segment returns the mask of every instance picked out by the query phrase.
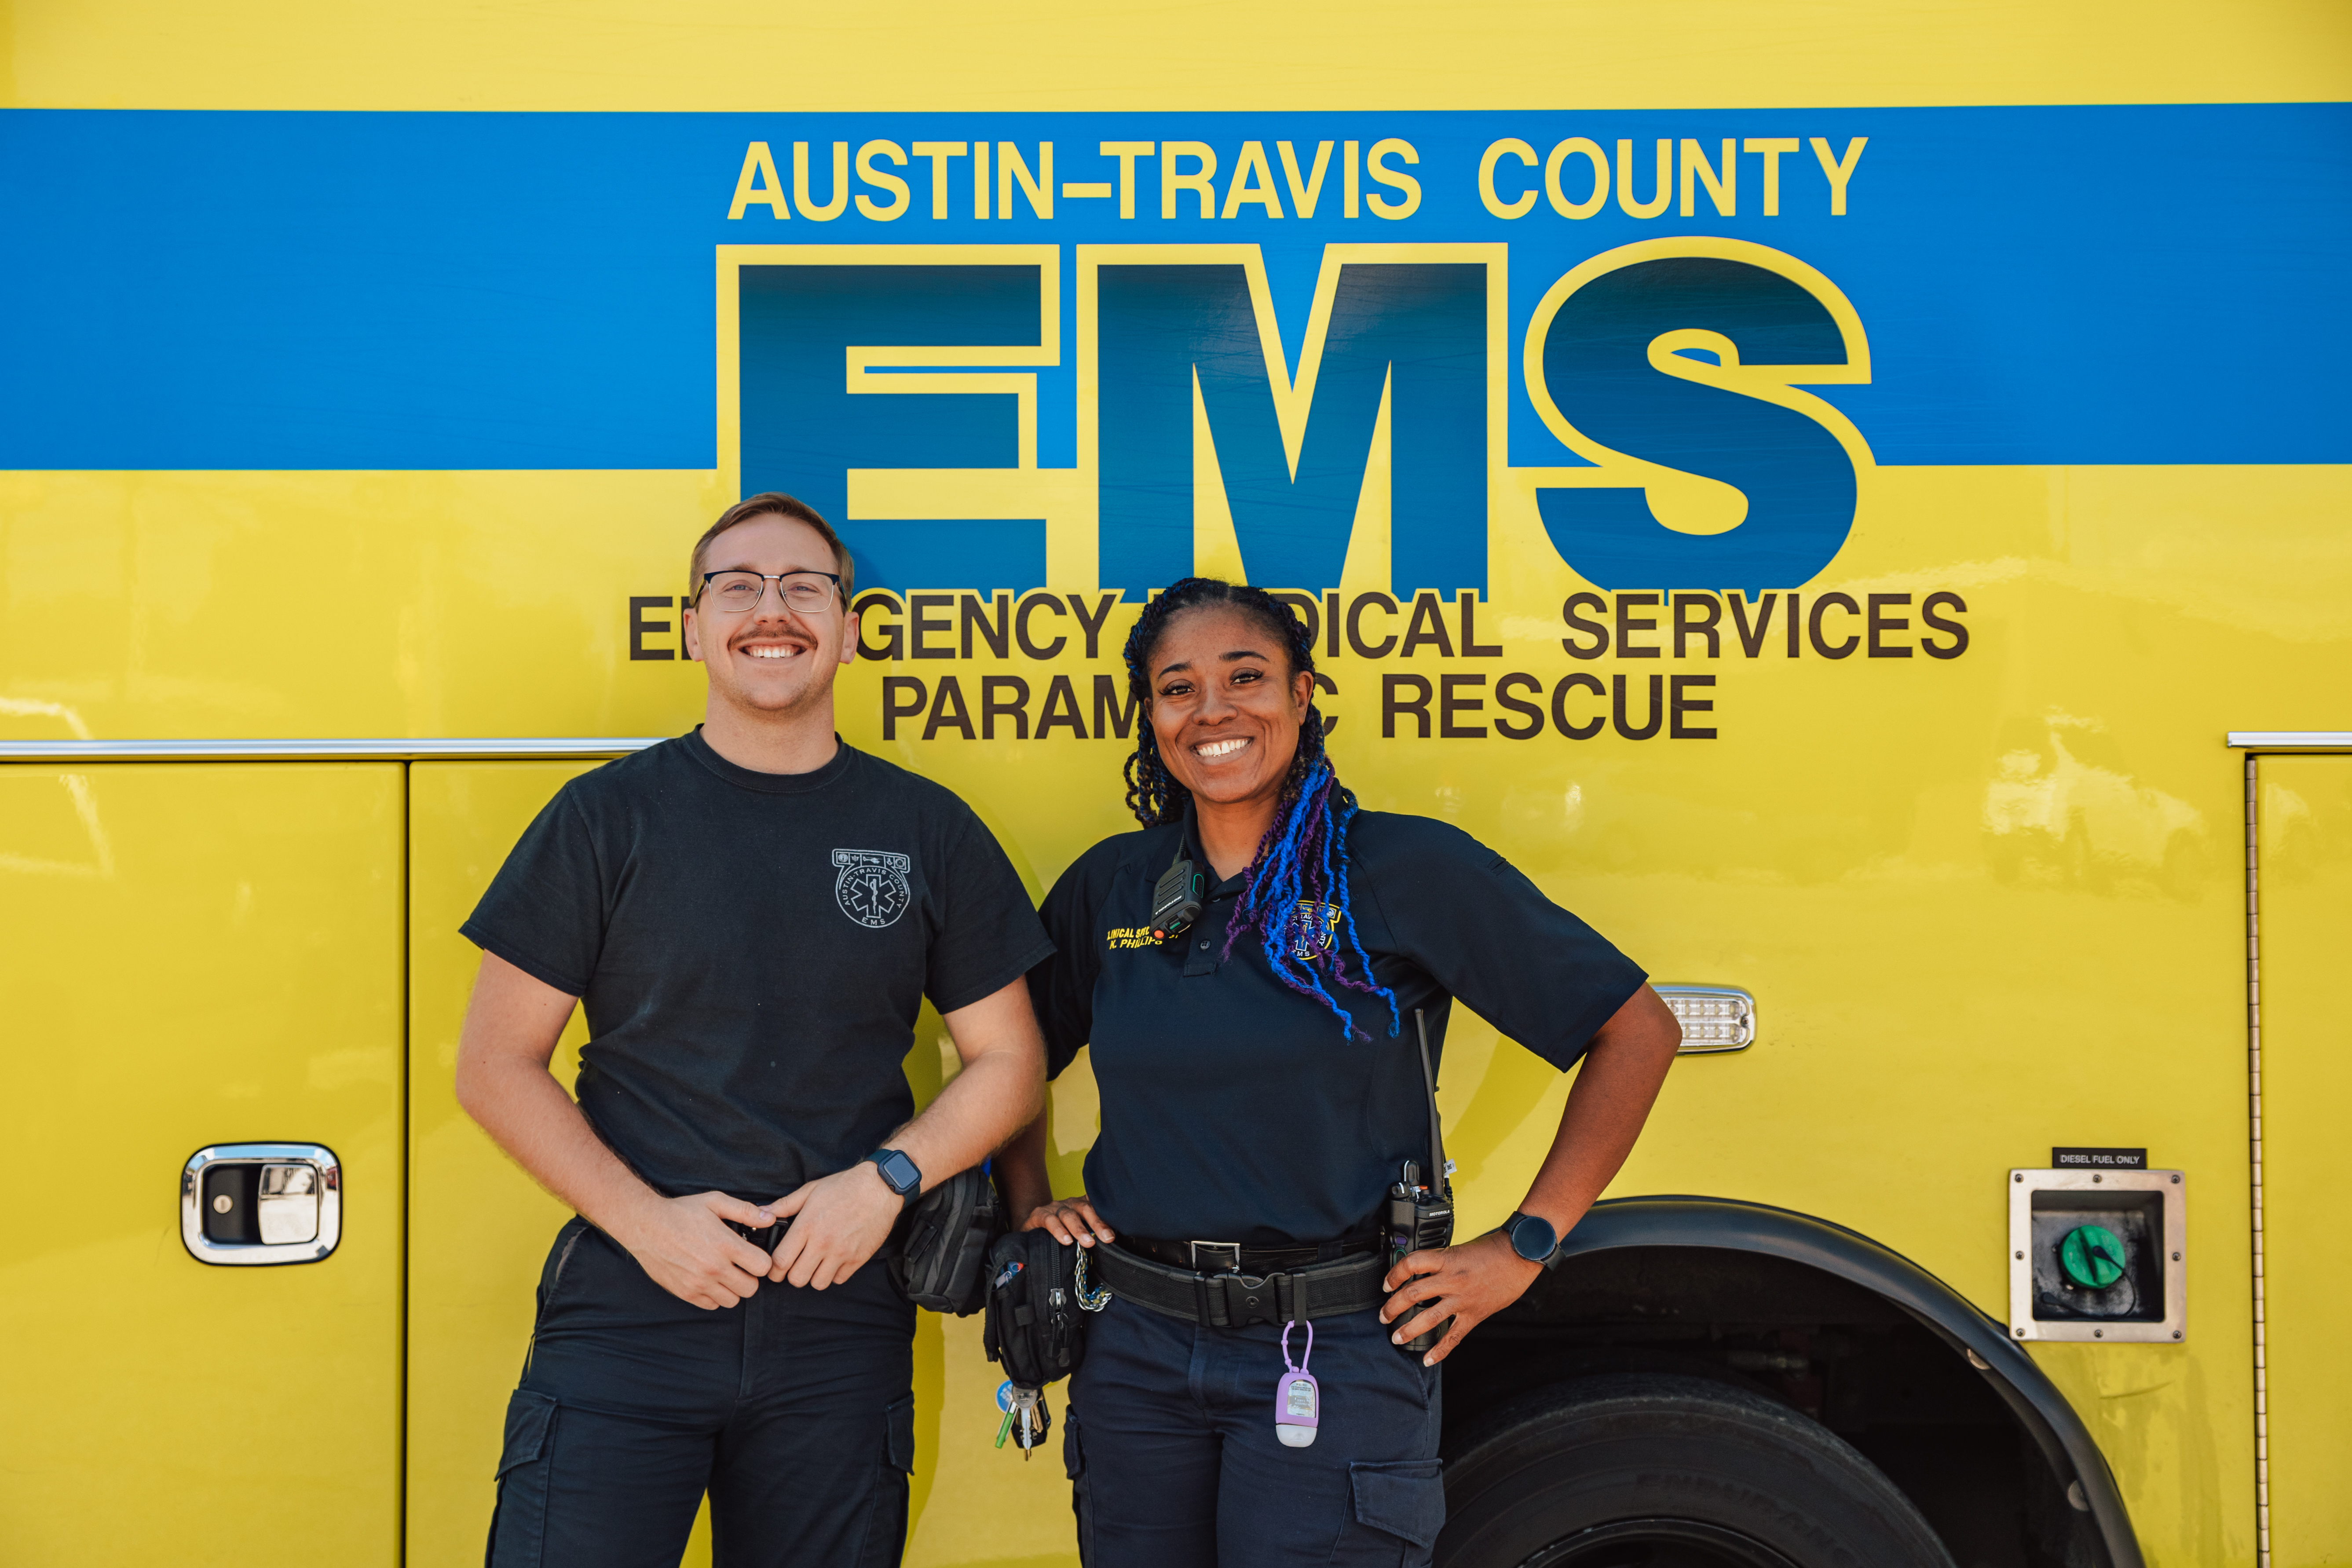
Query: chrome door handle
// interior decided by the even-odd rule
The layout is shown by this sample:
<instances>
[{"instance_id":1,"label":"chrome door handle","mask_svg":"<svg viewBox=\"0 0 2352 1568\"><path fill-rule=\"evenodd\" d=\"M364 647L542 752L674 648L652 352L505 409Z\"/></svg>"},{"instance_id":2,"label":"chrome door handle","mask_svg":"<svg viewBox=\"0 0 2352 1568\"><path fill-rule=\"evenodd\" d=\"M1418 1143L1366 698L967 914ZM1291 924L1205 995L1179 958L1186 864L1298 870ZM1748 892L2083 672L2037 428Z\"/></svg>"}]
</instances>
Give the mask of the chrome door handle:
<instances>
[{"instance_id":1,"label":"chrome door handle","mask_svg":"<svg viewBox=\"0 0 2352 1568\"><path fill-rule=\"evenodd\" d=\"M184 1246L200 1262L214 1265L273 1265L317 1262L331 1255L341 1241L341 1180L340 1160L330 1149L310 1143L256 1143L209 1145L189 1157L181 1176L181 1226Z\"/></svg>"}]
</instances>

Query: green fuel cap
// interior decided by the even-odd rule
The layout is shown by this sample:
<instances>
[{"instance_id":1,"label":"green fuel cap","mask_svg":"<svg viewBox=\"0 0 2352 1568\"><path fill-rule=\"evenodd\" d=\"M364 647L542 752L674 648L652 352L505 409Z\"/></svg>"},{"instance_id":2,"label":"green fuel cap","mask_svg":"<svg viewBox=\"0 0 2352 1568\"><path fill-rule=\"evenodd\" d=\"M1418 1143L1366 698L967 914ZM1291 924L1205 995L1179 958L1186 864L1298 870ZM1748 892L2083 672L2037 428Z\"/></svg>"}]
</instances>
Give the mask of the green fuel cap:
<instances>
[{"instance_id":1,"label":"green fuel cap","mask_svg":"<svg viewBox=\"0 0 2352 1568\"><path fill-rule=\"evenodd\" d=\"M2125 1248L2119 1238L2108 1229L2095 1225L2084 1225L2067 1233L2060 1243L2059 1255L2062 1268L2072 1283L2085 1289L2105 1289L2120 1279L2125 1270Z\"/></svg>"}]
</instances>

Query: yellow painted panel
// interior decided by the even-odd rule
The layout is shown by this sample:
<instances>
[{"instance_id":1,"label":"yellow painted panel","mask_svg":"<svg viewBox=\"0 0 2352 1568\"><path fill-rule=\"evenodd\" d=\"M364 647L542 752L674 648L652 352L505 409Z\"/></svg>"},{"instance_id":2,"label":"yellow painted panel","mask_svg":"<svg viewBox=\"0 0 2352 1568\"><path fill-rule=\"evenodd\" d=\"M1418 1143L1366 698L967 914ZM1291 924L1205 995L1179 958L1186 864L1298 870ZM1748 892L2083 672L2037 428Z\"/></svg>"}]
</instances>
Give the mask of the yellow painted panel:
<instances>
[{"instance_id":1,"label":"yellow painted panel","mask_svg":"<svg viewBox=\"0 0 2352 1568\"><path fill-rule=\"evenodd\" d=\"M479 954L457 931L531 816L584 763L414 763L410 795L410 1126L412 1160L408 1338L408 1563L416 1568L478 1563L491 1510L503 1412L530 1342L534 1287L547 1247L568 1211L510 1162L459 1109L451 1088L458 1032ZM1032 1462L1013 1479L984 1440L993 1433L995 1372L980 1352L978 1319L951 1323L922 1313L917 1337L918 1448L909 1562L919 1568L1067 1552L1067 1486L1057 1465ZM1081 1065L1057 1084L1055 1176L1076 1191L1077 1166L1093 1131L1092 1079ZM935 1013L926 1008L907 1071L920 1103L938 1093L953 1060ZM577 1013L559 1048L556 1069L569 1085L585 1027ZM688 1565L709 1561L707 1511L687 1552Z\"/></svg>"},{"instance_id":2,"label":"yellow painted panel","mask_svg":"<svg viewBox=\"0 0 2352 1568\"><path fill-rule=\"evenodd\" d=\"M712 475L698 473L0 473L0 734L5 737L664 733L685 728L699 710L699 670L628 658L626 597L678 590L692 541L723 505Z\"/></svg>"},{"instance_id":3,"label":"yellow painted panel","mask_svg":"<svg viewBox=\"0 0 2352 1568\"><path fill-rule=\"evenodd\" d=\"M2001 1173L2069 1142L2131 1144L2190 1173L2190 1331L2183 1347L2041 1347L2036 1352L2092 1423L2117 1471L2151 1560L2168 1568L2252 1561L2252 1417L2238 887L2242 775L2222 731L2326 723L2352 647L2347 468L1865 468L1854 534L1809 594L1961 593L1973 642L1948 662L1740 654L1572 664L1560 649L1559 602L1580 585L1545 542L1525 490L1497 500L1490 669L1716 674L1717 742L1381 739L1381 675L1451 668L1433 658L1330 658L1333 756L1369 807L1433 813L1476 833L1665 978L1747 984L1762 1001L1764 1037L1744 1056L1685 1061L1617 1192L1712 1192L1829 1216L1909 1254L1992 1311L2004 1306ZM719 504L710 474L178 474L0 475L0 735L676 733L700 710L700 670L628 656L627 598L677 587L685 548ZM884 733L884 679L1006 676L1090 681L1113 670L1132 606L1112 612L1097 655L855 663L838 686L843 734L961 792L997 834L1034 891L1123 819L1117 741ZM986 1371L953 1327L924 1325L926 1496L912 1545L920 1563L1011 1559L1066 1550L1065 1503L1047 1471L987 1450ZM1565 1089L1523 1053L1465 1023L1444 1075L1468 1224L1491 1223L1525 1191ZM420 1463L438 1464L487 1510L497 1402L512 1382L551 1207L518 1227L530 1242L471 1260L513 1279L478 1349L436 1350L488 1415L429 1426L432 1391L419 1383ZM501 805L434 895L434 823L418 816L417 1051L452 1038L474 958L452 929L553 773ZM431 1139L446 1062L418 1055L416 1136ZM1064 1086L1066 1180L1089 1120L1080 1088ZM287 538L335 594L286 594ZM418 1541L478 1542L475 1522L435 1535L419 1489ZM420 1155L419 1237L437 1198ZM541 1202L509 1170L516 1204Z\"/></svg>"},{"instance_id":4,"label":"yellow painted panel","mask_svg":"<svg viewBox=\"0 0 2352 1568\"><path fill-rule=\"evenodd\" d=\"M2352 1220L2347 1220L2342 1138L2352 1107L2352 1015L2346 1008L2346 979L2352 974L2352 758L2270 756L2259 763L2260 879L2266 1299L2271 1523L2273 1568L2313 1568L2352 1562Z\"/></svg>"},{"instance_id":5,"label":"yellow painted panel","mask_svg":"<svg viewBox=\"0 0 2352 1568\"><path fill-rule=\"evenodd\" d=\"M523 828L559 786L588 763L417 764L410 767L409 891L409 1020L410 1258L408 1279L407 1563L414 1568L480 1563L495 1494L494 1482L507 1399L517 1382L531 1331L534 1289L550 1240L571 1212L514 1165L458 1107L452 1087L457 1037L479 955L457 931ZM559 1076L569 1085L584 1030L577 1011L559 1047Z\"/></svg>"},{"instance_id":6,"label":"yellow painted panel","mask_svg":"<svg viewBox=\"0 0 2352 1568\"><path fill-rule=\"evenodd\" d=\"M399 1466L401 773L397 765L0 766L0 982L11 1111L0 1147L0 1188L11 1195L0 1258L0 1556L16 1564L244 1564L278 1561L393 1565L397 1552ZM323 1262L269 1268L200 1265L179 1239L178 1176L188 1155L209 1143L260 1141L320 1142L341 1160L344 1205L341 1245Z\"/></svg>"},{"instance_id":7,"label":"yellow painted panel","mask_svg":"<svg viewBox=\"0 0 2352 1568\"><path fill-rule=\"evenodd\" d=\"M278 109L751 110L910 109L1200 110L1524 107L1658 108L1849 104L2290 101L2343 98L2352 71L2345 7L2320 0L2089 0L1956 6L1935 0L1817 0L1811 4L1738 5L1717 0L1603 0L1570 7L1496 0L1434 7L1404 0L1297 0L1279 5L1212 0L1176 10L1013 0L985 7L914 0L879 10L796 0L769 5L715 0L661 5L614 0L551 11L444 0L343 8L262 0L186 8L154 0L16 0L6 46L16 106Z\"/></svg>"},{"instance_id":8,"label":"yellow painted panel","mask_svg":"<svg viewBox=\"0 0 2352 1568\"><path fill-rule=\"evenodd\" d=\"M700 717L703 679L691 663L630 657L629 597L681 591L691 542L733 498L709 471L223 472L0 472L0 738L597 734L676 734ZM1723 841L1776 856L1777 868L1845 865L1826 810L1810 810L1768 836L1735 832L1754 777L1714 752L1798 744L1818 714L1935 728L1958 684L1972 705L1965 721L2014 713L2036 730L2051 710L2163 746L2166 770L2208 771L2221 730L2305 725L2327 677L2326 646L2351 647L2352 466L1864 468L1853 534L1811 593L1956 590L1967 596L1978 641L1956 662L1780 659L1777 622L1759 659L1693 658L1683 668L1720 674L1734 724L1710 755L1663 770L1701 781ZM1549 543L1526 484L1496 498L1493 611L1507 668L1562 670L1560 599L1583 585ZM1003 794L1029 798L1035 759L1092 754L1113 774L1123 746L907 742L886 754L1022 783ZM1122 818L1117 795L1078 787L1079 816L1054 808L1019 836L1056 869ZM842 732L864 747L879 742L881 679L907 669L864 658L841 677ZM1343 689L1328 710L1378 716L1375 665L1345 652L1324 661ZM1508 748L1514 781L1530 752L1637 760L1658 777L1657 750L1604 737L1581 748L1548 739ZM1974 839L1983 782L1970 780L1969 809L1943 800L1927 820L1946 856ZM1095 661L1066 651L1052 666L1076 678L1115 668L1134 605L1113 609ZM1493 742L1363 748L1385 773L1405 755L1478 757ZM676 652L677 615L649 610L646 653ZM997 671L982 656L933 668ZM2101 810L2118 827L2127 797L2113 795ZM953 481L919 493L953 505ZM1047 510L1051 488L1013 500ZM1035 676L1037 665L1016 656L1003 670ZM2216 637L2229 638L2229 658L2206 657Z\"/></svg>"}]
</instances>

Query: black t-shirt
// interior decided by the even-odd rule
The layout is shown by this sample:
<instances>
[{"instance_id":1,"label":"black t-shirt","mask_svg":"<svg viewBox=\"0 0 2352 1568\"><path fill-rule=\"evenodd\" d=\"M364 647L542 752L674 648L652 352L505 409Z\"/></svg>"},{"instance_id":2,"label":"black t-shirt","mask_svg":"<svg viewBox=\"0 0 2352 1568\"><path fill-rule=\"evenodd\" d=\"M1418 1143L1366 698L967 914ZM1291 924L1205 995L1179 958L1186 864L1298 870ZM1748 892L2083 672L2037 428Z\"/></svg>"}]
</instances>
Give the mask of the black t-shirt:
<instances>
[{"instance_id":1,"label":"black t-shirt","mask_svg":"<svg viewBox=\"0 0 2352 1568\"><path fill-rule=\"evenodd\" d=\"M525 832L461 932L483 948L583 1003L589 1031L575 1093L597 1133L652 1187L673 1195L715 1188L760 1203L859 1161L913 1113L903 1067L924 995L944 1013L988 997L1051 952L1023 886L995 839L963 802L944 787L847 746L814 773L772 775L738 767L717 754L696 731L570 781Z\"/></svg>"},{"instance_id":2,"label":"black t-shirt","mask_svg":"<svg viewBox=\"0 0 2352 1568\"><path fill-rule=\"evenodd\" d=\"M1454 827L1423 816L1363 812L1349 825L1349 907L1376 979L1395 992L1402 1026L1395 1036L1381 999L1333 983L1328 956L1315 958L1318 973L1357 1022L1352 1039L1328 1008L1276 980L1255 931L1244 931L1220 963L1240 876L1213 889L1195 929L1176 942L1155 943L1147 930L1153 887L1182 844L1205 867L1185 827L1174 824L1116 837L1096 845L1059 879L1042 910L1056 951L1029 976L1055 1074L1087 1043L1100 1095L1101 1130L1086 1163L1087 1190L1113 1229L1148 1239L1316 1244L1367 1228L1404 1159L1428 1163L1428 1120L1412 1013L1424 1009L1434 1059L1455 996L1544 1059L1565 1070L1646 978L1643 972L1496 853Z\"/></svg>"}]
</instances>

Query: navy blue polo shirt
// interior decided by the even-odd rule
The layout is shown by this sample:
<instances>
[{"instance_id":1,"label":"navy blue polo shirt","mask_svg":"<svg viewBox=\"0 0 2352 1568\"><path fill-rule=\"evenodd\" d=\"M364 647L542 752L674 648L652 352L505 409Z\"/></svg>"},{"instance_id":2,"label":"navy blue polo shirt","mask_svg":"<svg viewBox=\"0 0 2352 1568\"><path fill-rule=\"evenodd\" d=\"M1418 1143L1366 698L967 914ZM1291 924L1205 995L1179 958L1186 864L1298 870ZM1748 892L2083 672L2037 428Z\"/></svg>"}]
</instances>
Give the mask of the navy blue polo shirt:
<instances>
[{"instance_id":1,"label":"navy blue polo shirt","mask_svg":"<svg viewBox=\"0 0 2352 1568\"><path fill-rule=\"evenodd\" d=\"M589 1030L575 1089L581 1109L599 1136L651 1187L672 1195L714 1189L766 1203L816 1177L850 1168L915 1113L903 1068L926 996L944 1014L986 998L1025 973L1047 949L1024 888L996 840L966 804L941 785L842 743L827 763L803 774L756 773L722 758L697 730L570 780L521 837L461 931L474 942L583 1004Z\"/></svg>"},{"instance_id":2,"label":"navy blue polo shirt","mask_svg":"<svg viewBox=\"0 0 2352 1568\"><path fill-rule=\"evenodd\" d=\"M1378 996L1335 984L1328 952L1314 959L1319 975L1357 1022L1352 1039L1328 1008L1276 980L1255 931L1244 931L1220 963L1241 877L1213 888L1196 929L1172 943L1153 942L1148 929L1153 888L1182 843L1206 867L1181 824L1119 835L1096 845L1058 879L1040 911L1057 952L1030 971L1031 987L1049 1047L1049 1074L1057 1074L1088 1044L1100 1094L1101 1130L1086 1163L1087 1190L1113 1230L1150 1240L1216 1239L1259 1245L1317 1243L1368 1229L1402 1160L1428 1161L1428 1122L1412 1016L1423 1009L1435 1058L1456 995L1513 1039L1564 1070L1645 980L1644 972L1495 852L1450 825L1417 816L1360 812L1349 825L1349 904L1375 978L1396 993L1402 1027L1391 1037L1388 1007Z\"/></svg>"}]
</instances>

